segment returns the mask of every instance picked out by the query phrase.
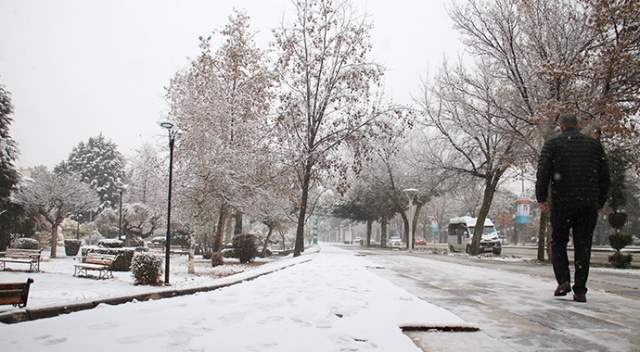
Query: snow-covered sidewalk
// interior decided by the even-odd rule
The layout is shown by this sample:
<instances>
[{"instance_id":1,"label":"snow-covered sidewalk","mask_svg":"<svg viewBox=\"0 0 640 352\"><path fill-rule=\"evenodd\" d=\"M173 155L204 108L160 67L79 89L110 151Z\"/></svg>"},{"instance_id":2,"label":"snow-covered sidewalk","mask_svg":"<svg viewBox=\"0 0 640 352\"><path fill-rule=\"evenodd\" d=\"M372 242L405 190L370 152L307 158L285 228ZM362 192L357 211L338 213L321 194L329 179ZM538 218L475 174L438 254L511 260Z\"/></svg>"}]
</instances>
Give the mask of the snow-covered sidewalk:
<instances>
[{"instance_id":1,"label":"snow-covered sidewalk","mask_svg":"<svg viewBox=\"0 0 640 352\"><path fill-rule=\"evenodd\" d=\"M31 350L46 351L75 351L88 348L100 351L117 349L127 351L409 351L420 351L401 330L402 326L475 327L449 312L421 300L378 276L372 263L354 253L323 243L319 252L311 250L301 257L278 260L238 275L247 275L254 270L267 270L271 265L291 266L254 279L213 291L161 300L129 303L115 306L101 304L97 308L57 317L1 326L0 343L5 351ZM112 280L104 281L81 279L66 275L60 279L80 292L86 284L97 282L104 287L104 294L114 294L108 286L117 283L122 294L129 294L137 287ZM43 275L33 274L39 286L47 285ZM0 281L6 281L6 273L0 273ZM219 280L233 280L235 275ZM58 295L53 289L50 295ZM77 298L67 297L71 302Z\"/></svg>"}]
</instances>

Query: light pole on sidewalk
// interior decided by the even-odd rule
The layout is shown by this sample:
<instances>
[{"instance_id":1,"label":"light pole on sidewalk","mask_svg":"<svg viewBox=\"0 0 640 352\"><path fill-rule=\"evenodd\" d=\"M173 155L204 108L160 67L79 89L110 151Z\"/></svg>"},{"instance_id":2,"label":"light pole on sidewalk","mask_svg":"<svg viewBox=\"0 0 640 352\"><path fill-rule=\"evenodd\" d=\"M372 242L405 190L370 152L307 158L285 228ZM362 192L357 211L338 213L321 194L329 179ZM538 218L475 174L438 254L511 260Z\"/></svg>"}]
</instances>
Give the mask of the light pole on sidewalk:
<instances>
[{"instance_id":1,"label":"light pole on sidewalk","mask_svg":"<svg viewBox=\"0 0 640 352\"><path fill-rule=\"evenodd\" d=\"M171 200L172 178L173 151L176 132L177 131L173 129L174 125L169 122L162 122L159 126L168 130L169 140L169 150L170 152L169 157L169 167L168 190L167 224L167 227L165 243L165 272L164 285L167 286L169 285L170 269L170 254L171 236L170 232L171 216Z\"/></svg>"}]
</instances>

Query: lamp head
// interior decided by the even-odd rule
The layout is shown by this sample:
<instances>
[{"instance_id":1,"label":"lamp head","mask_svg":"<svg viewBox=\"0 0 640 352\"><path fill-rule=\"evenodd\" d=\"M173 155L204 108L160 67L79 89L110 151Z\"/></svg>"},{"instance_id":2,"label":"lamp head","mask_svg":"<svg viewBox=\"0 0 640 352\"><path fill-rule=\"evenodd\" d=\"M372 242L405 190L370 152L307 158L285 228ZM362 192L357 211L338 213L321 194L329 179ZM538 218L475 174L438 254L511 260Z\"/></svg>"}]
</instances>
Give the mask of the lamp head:
<instances>
[{"instance_id":1,"label":"lamp head","mask_svg":"<svg viewBox=\"0 0 640 352\"><path fill-rule=\"evenodd\" d=\"M173 123L169 122L161 122L160 125L162 128L166 128L166 129L170 130L174 127Z\"/></svg>"}]
</instances>

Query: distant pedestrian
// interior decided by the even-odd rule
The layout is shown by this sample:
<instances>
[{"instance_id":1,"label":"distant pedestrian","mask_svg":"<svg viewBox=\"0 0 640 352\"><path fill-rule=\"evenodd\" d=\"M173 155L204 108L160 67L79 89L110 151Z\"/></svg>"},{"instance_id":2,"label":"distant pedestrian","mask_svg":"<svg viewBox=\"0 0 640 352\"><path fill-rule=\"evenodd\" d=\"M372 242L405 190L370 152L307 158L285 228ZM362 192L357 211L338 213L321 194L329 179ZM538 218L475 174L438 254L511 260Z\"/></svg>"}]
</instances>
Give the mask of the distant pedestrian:
<instances>
[{"instance_id":1,"label":"distant pedestrian","mask_svg":"<svg viewBox=\"0 0 640 352\"><path fill-rule=\"evenodd\" d=\"M536 195L538 206L542 212L551 212L552 238L552 263L558 286L554 292L554 296L564 296L573 290L574 294L573 299L579 302L586 302L587 282L589 271L593 233L597 221L598 213L604 206L609 188L610 178L607 158L602 145L599 140L579 132L578 120L574 114L561 114L558 121L561 133L546 141L539 157L536 184ZM572 288L567 250L571 229L573 233L575 276ZM549 184L551 188L551 205L548 200Z\"/></svg>"}]
</instances>

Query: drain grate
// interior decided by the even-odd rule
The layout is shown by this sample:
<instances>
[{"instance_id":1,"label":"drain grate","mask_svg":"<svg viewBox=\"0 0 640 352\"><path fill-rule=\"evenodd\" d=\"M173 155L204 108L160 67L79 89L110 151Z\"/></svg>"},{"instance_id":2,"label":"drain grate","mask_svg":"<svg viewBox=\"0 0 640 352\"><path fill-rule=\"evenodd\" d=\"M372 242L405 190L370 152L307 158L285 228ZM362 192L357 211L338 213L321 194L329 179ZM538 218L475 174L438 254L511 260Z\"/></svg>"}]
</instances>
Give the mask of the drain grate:
<instances>
[{"instance_id":1,"label":"drain grate","mask_svg":"<svg viewBox=\"0 0 640 352\"><path fill-rule=\"evenodd\" d=\"M403 332L412 331L440 332L475 332L481 330L477 327L465 326L402 326L400 327Z\"/></svg>"}]
</instances>

